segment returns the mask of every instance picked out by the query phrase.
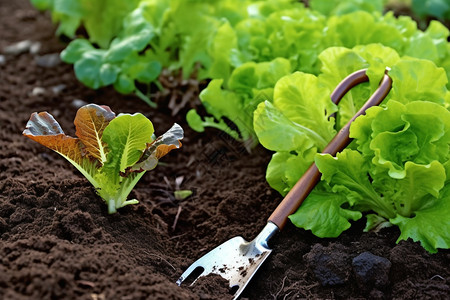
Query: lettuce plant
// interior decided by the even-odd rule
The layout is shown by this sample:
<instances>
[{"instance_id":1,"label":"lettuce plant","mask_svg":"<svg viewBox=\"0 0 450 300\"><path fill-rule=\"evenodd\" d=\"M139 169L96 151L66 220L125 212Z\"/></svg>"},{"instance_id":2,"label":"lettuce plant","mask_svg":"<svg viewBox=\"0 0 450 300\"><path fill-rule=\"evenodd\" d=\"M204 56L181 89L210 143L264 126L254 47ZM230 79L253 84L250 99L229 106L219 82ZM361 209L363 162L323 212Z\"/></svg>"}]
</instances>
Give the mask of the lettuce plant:
<instances>
[{"instance_id":1,"label":"lettuce plant","mask_svg":"<svg viewBox=\"0 0 450 300\"><path fill-rule=\"evenodd\" d=\"M322 73L317 76L299 72L281 78L275 85L273 102L266 101L260 104L255 112L254 127L261 144L275 152L267 168L266 177L270 185L284 195L288 192L314 160L323 175L322 180L297 211L289 218L296 226L310 230L319 237L336 237L351 226L350 220L359 220L365 212L367 216L366 231L396 225L402 230L398 241L410 238L421 243L426 250L434 252L439 248L450 248L450 223L446 217L450 212L450 113L448 109L450 102L450 92L446 89L447 79L444 69L436 67L431 61L399 56L395 50L376 44L352 48L330 47L319 55ZM369 109L365 116L358 117L350 129L350 136L356 140L345 150L334 157L318 154L334 136L339 128L356 112L377 86L387 65L391 67L389 74L393 81L392 89L382 106ZM369 82L353 88L337 106L332 103L329 96L333 88L347 75L361 68L368 68ZM338 120L332 117L337 111Z\"/></svg>"},{"instance_id":2,"label":"lettuce plant","mask_svg":"<svg viewBox=\"0 0 450 300\"><path fill-rule=\"evenodd\" d=\"M206 127L213 127L223 131L240 141L250 150L258 141L253 126L253 112L258 104L266 100L272 101L274 86L278 79L295 71L318 75L321 71L320 53L330 47L336 46L350 48L378 43L393 49L400 55L430 60L450 73L450 44L447 40L450 31L439 22L432 21L426 31L419 30L415 21L405 16L395 17L392 12L382 13L383 0L311 0L309 9L298 1L282 0L221 0L209 1L187 0L157 0L109 1L107 5L101 1L75 0L31 0L38 8L51 10L55 21L60 22L60 27L71 36L78 26L85 25L87 36L73 40L61 54L62 60L74 65L75 74L80 81L94 89L111 85L119 92L125 94L134 93L152 107L157 105L150 100L151 84L158 86L158 79L162 69L181 70L184 77L194 76L198 79L212 79L200 96L207 115L200 115L194 110L189 111L187 118L189 124L195 131L204 131ZM92 16L100 14L102 22Z\"/></svg>"},{"instance_id":3,"label":"lettuce plant","mask_svg":"<svg viewBox=\"0 0 450 300\"><path fill-rule=\"evenodd\" d=\"M108 213L115 213L117 209L130 204L138 203L137 199L127 200L128 195L145 172L156 167L158 160L172 150L181 147L180 141L183 137L183 130L178 124L174 124L167 132L157 138L154 137L154 129L151 121L141 114L120 114L116 116L109 107L90 104L80 108L77 113L74 122L76 129L76 137L72 137L65 134L56 120L48 112L33 113L30 118L23 133L27 137L57 152L78 169L95 188L97 193L108 204Z\"/></svg>"}]
</instances>

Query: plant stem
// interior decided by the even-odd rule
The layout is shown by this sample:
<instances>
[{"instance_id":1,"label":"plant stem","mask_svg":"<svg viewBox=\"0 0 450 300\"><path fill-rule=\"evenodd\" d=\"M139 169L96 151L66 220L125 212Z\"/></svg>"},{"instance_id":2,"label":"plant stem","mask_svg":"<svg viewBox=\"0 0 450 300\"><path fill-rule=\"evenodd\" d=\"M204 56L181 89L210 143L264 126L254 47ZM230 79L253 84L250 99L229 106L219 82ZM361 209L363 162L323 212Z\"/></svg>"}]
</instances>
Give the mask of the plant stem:
<instances>
[{"instance_id":1,"label":"plant stem","mask_svg":"<svg viewBox=\"0 0 450 300\"><path fill-rule=\"evenodd\" d=\"M138 97L145 102L151 107L153 108L157 108L157 104L154 102L150 100L150 98L143 93L138 89L136 88L135 92Z\"/></svg>"}]
</instances>

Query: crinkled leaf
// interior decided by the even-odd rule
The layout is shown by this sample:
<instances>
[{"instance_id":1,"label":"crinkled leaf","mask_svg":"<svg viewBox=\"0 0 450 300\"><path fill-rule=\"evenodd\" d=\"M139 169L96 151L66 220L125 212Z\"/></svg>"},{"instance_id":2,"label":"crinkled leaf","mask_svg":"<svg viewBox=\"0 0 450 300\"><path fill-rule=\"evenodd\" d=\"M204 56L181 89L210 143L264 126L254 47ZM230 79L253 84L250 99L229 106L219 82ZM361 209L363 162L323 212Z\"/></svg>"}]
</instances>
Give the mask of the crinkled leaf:
<instances>
[{"instance_id":1,"label":"crinkled leaf","mask_svg":"<svg viewBox=\"0 0 450 300\"><path fill-rule=\"evenodd\" d=\"M339 191L354 201L361 211L373 210L383 217L392 217L394 214L394 208L385 202L382 198L374 189L369 179L369 167L367 163L359 152L353 150L346 149L342 152L338 153L335 158L328 154L320 154L316 155L315 162L319 170L322 174L322 179L329 183L335 192Z\"/></svg>"},{"instance_id":2,"label":"crinkled leaf","mask_svg":"<svg viewBox=\"0 0 450 300\"><path fill-rule=\"evenodd\" d=\"M369 109L367 115L356 120L351 128L352 136L362 138L361 128L365 126L365 131L371 135L370 149L375 153L374 162L389 168L389 173L392 177L401 178L405 177L404 166L405 162L410 161L421 164L428 164L435 160L444 161L448 155L450 139L450 112L442 106L431 102L417 101L404 105L391 99L383 110L373 108ZM366 133L364 139L357 142L361 145L368 144L368 136ZM361 125L366 121L365 125Z\"/></svg>"},{"instance_id":3,"label":"crinkled leaf","mask_svg":"<svg viewBox=\"0 0 450 300\"><path fill-rule=\"evenodd\" d=\"M435 102L443 105L446 92L447 92L446 85L448 81L444 68L438 68L433 62L426 60L410 59L412 60L403 60L394 65L389 72L389 74L393 81L392 90L392 99L394 99L405 104L410 102L419 100Z\"/></svg>"},{"instance_id":4,"label":"crinkled leaf","mask_svg":"<svg viewBox=\"0 0 450 300\"><path fill-rule=\"evenodd\" d=\"M299 72L296 72L291 75L286 76L282 78L276 83L274 91L274 98L273 102L275 107L281 111L288 119L309 129L317 135L316 143L319 139L323 140L319 146L320 150L332 139L335 133L334 127L334 119L329 117L336 111L336 107L332 102L329 96L329 91L324 87L320 88L317 77L313 75Z\"/></svg>"},{"instance_id":5,"label":"crinkled leaf","mask_svg":"<svg viewBox=\"0 0 450 300\"><path fill-rule=\"evenodd\" d=\"M230 78L228 84L229 89L251 95L256 95L251 91L267 88L273 88L280 78L291 73L291 65L289 60L280 57L271 61L258 63L250 62L245 63L235 69Z\"/></svg>"},{"instance_id":6,"label":"crinkled leaf","mask_svg":"<svg viewBox=\"0 0 450 300\"><path fill-rule=\"evenodd\" d=\"M391 197L397 208L399 214L407 217L416 211L427 206L428 202L427 195L438 197L440 191L444 186L446 175L443 165L437 161L434 161L427 165L421 165L408 161L405 165L405 177L399 181L394 181L392 185L388 185L383 189L391 188L394 193L393 193Z\"/></svg>"},{"instance_id":7,"label":"crinkled leaf","mask_svg":"<svg viewBox=\"0 0 450 300\"><path fill-rule=\"evenodd\" d=\"M414 241L419 241L426 250L432 253L436 253L438 248L447 249L450 247L450 220L448 216L450 215L450 185L448 184L441 192L438 199L429 199L430 205L423 209L414 212L414 216L410 217L410 218L399 215L389 221L394 224L400 227L401 234L396 242L410 238Z\"/></svg>"}]
</instances>

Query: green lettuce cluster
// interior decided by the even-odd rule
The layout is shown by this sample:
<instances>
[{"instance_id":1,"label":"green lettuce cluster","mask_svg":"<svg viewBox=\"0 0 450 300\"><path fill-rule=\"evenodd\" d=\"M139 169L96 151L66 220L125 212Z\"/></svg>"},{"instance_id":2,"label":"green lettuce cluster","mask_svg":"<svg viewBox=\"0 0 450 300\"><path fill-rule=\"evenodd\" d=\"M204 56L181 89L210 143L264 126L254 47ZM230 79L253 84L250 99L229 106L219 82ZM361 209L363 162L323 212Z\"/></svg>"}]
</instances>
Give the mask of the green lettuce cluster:
<instances>
[{"instance_id":1,"label":"green lettuce cluster","mask_svg":"<svg viewBox=\"0 0 450 300\"><path fill-rule=\"evenodd\" d=\"M406 56L429 60L443 67L450 76L450 45L447 41L450 32L440 22L432 22L425 32L418 30L416 23L409 17L396 18L391 12L383 15L378 11L377 1L338 1L331 13L317 1L312 1L311 5L313 9L307 9L297 3L293 6L272 8L268 1L258 14L251 15L234 26L230 24L229 35L233 37L229 56L215 59L222 60L221 65L231 66L231 77L223 76L219 79L211 73L209 77L214 79L199 96L210 116L203 119L192 110L187 118L190 127L201 130L205 127L215 127L229 133L233 132L232 136L250 145L256 140L254 130L246 124L253 122L251 113L259 103L265 100L273 101L273 88L277 80L265 80L265 85L261 86L261 80L268 76L261 71L269 62L274 70L289 71L286 62L289 62L290 72L300 71L306 73L318 75L323 66L319 56L324 50L336 46L350 48L377 43L396 51L395 55ZM246 87L239 90L227 81L236 78L236 73L241 74L245 72L255 80L243 80L241 84ZM343 5L357 2L368 11L357 9L359 6ZM272 79L277 79L281 72L272 71ZM231 120L236 127L225 124L224 119ZM222 80L220 90L215 80ZM236 114L236 106L244 113ZM348 66L337 71L349 70ZM334 1L326 1L330 6ZM377 53L378 57L385 53ZM349 62L354 58L348 57ZM321 10L314 10L315 6Z\"/></svg>"},{"instance_id":2,"label":"green lettuce cluster","mask_svg":"<svg viewBox=\"0 0 450 300\"><path fill-rule=\"evenodd\" d=\"M382 14L383 0L311 0L309 9L298 1L282 0L162 0L105 1L69 0L31 0L37 8L51 10L54 21L60 23L58 33L74 37L78 27L83 26L87 33L86 38L75 39L60 55L64 61L73 64L77 78L87 86L95 89L112 84L119 93L134 93L153 107L157 106L150 98L150 83L158 84L158 78L162 69L181 70L184 77L212 80L199 97L208 114L201 116L193 109L187 116L188 124L197 131L203 131L205 127L213 127L224 131L250 148L259 143L253 128L253 112L258 104L266 100L272 101L274 84L283 76L298 71L318 75L322 67L318 55L327 48L335 46L350 48L376 43L392 48L400 55L430 60L450 73L450 45L447 41L450 32L439 22L432 22L426 31L421 31L410 17L396 17L391 13Z\"/></svg>"},{"instance_id":3,"label":"green lettuce cluster","mask_svg":"<svg viewBox=\"0 0 450 300\"><path fill-rule=\"evenodd\" d=\"M314 161L322 174L322 180L290 219L296 226L310 230L319 237L336 237L351 226L350 220L359 220L363 213L367 213L367 231L394 224L402 230L399 240L410 238L421 243L428 251L435 252L437 248L448 248L450 244L450 223L447 217L450 212L450 151L450 113L448 109L450 102L450 92L446 89L447 79L444 69L436 67L431 61L407 57L400 57L395 50L376 44L352 48L330 47L319 55L322 66L319 76L297 72L280 79L275 86L273 102L266 101L260 104L254 114L254 128L262 145L275 152L268 166L266 177L271 187L285 195ZM377 87L387 65L391 67L389 74L393 82L392 89L381 106L370 108L365 115L356 119L350 129L350 136L355 140L346 150L336 156L318 154L334 136L337 130L351 118ZM362 68L367 68L370 82L359 85L350 91L338 106L331 102L330 95L332 89L348 74Z\"/></svg>"}]
</instances>

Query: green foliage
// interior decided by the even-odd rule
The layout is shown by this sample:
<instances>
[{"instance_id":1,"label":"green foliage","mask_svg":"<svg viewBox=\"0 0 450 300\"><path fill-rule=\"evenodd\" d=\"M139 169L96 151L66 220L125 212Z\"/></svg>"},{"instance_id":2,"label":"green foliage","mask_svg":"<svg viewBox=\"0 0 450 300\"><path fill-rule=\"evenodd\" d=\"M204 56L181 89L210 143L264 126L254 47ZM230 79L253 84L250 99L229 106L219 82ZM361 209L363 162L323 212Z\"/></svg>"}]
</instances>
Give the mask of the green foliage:
<instances>
[{"instance_id":1,"label":"green foliage","mask_svg":"<svg viewBox=\"0 0 450 300\"><path fill-rule=\"evenodd\" d=\"M422 18L430 17L435 17L442 20L450 20L450 2L446 0L412 0L412 8L415 14Z\"/></svg>"},{"instance_id":2,"label":"green foliage","mask_svg":"<svg viewBox=\"0 0 450 300\"><path fill-rule=\"evenodd\" d=\"M322 174L322 182L308 197L296 213L290 217L295 225L309 230L321 237L335 237L350 226L349 221L359 219L365 212L369 213L366 231L391 223L397 225L403 230L399 240L410 238L421 243L429 252L435 252L437 248L448 248L450 241L448 235L450 225L441 212L435 216L436 220L427 219L438 207L448 212L450 208L446 187L449 183L450 146L450 113L445 107L445 100L448 96L446 75L443 69L426 60L399 57L394 50L378 45L351 48L331 47L318 56L322 63L322 73L317 76L303 73L294 73L279 80L275 87L273 104L267 101L259 105L254 115L254 128L262 145L275 152L268 166L266 177L270 185L282 194L286 194L314 160ZM335 157L317 154L335 135L334 120L329 116L337 110L328 97L330 89L343 79L346 74L363 67L367 68L371 82L353 89L338 107L337 115L346 122L360 107L379 82L387 64L392 66L389 74L393 81L393 88L382 106L369 109L364 116L359 117L351 126L350 135L357 142Z\"/></svg>"},{"instance_id":3,"label":"green foliage","mask_svg":"<svg viewBox=\"0 0 450 300\"><path fill-rule=\"evenodd\" d=\"M31 2L37 9L44 10L50 10L52 13L52 18L55 23L60 23L56 34L62 34L72 38L75 37L76 30L83 25L89 36L89 40L103 48L108 47L111 39L117 35L121 28L124 17L136 7L140 0L129 0L125 1L117 0L31 0Z\"/></svg>"},{"instance_id":4,"label":"green foliage","mask_svg":"<svg viewBox=\"0 0 450 300\"><path fill-rule=\"evenodd\" d=\"M361 219L362 212L369 212L367 229L393 224L398 225L402 231L401 239L411 238L420 241L429 252L448 247L448 222L441 220L446 231L432 230L433 220L424 220L438 210L437 219L448 209L448 184L450 169L448 149L448 124L450 60L449 30L439 22L433 20L425 31L421 31L410 17L395 17L390 11L382 15L382 0L310 0L311 8L305 8L299 1L281 0L212 0L208 1L188 0L93 1L81 0L31 0L37 8L51 10L54 21L60 23L58 32L73 37L78 27L84 26L88 36L73 40L60 56L65 61L73 64L77 78L92 89L113 85L121 94L135 93L153 107L157 105L149 99L146 86L157 80L162 68L181 71L185 78L192 76L211 81L199 96L207 114L201 116L194 110L188 111L187 120L192 129L202 132L208 126L221 130L243 143L249 149L258 143L275 152L268 166L266 177L270 185L285 195L315 159L324 174L324 179L292 219L298 226L309 229L319 236L336 236L350 226L349 220ZM387 67L393 82L392 90L381 107L370 110L353 125L350 132L357 141L336 158L317 155L377 87ZM337 106L330 102L329 95L339 82L349 74L366 67L370 82L353 88ZM444 0L412 1L418 15L429 14L445 19L448 11ZM136 170L142 165L153 166L154 161L137 163ZM113 169L123 171L122 164L115 161Z\"/></svg>"},{"instance_id":5,"label":"green foliage","mask_svg":"<svg viewBox=\"0 0 450 300\"><path fill-rule=\"evenodd\" d=\"M186 0L157 0L111 1L63 0L31 0L37 8L51 10L62 31L73 37L75 29L82 25L87 29L88 37L74 40L61 55L63 60L74 65L77 78L88 86L95 89L112 84L121 94L135 93L150 105L156 107L148 95L150 83L157 80L162 68L181 70L184 77L195 76L199 79L212 79L210 84L200 98L208 115L201 116L192 111L188 116L188 122L193 128L201 131L206 127L213 127L222 130L251 147L258 143L252 126L254 110L260 102L272 100L274 87L278 79L295 71L299 71L316 75L323 71L323 65L334 59L334 53L322 53L329 47L363 47L370 44L381 44L387 52L380 49L376 57L368 57L363 49L357 53L374 66L371 71L372 89L378 84L374 79L377 60L382 57L380 64L391 66L402 56L427 59L444 68L450 76L450 45L447 40L449 32L440 22L432 22L426 31L420 31L412 19L404 16L397 18L391 13L381 14L383 1L363 0L330 1L318 0L310 1L311 8L305 8L300 2L285 0L224 0L208 1ZM353 95L346 98L343 105L348 105L350 115L353 99L359 99ZM337 69L339 74L348 74L349 67ZM352 53L344 58L354 67ZM330 90L338 82L329 80ZM349 116L344 113L339 125ZM93 16L99 16L101 23Z\"/></svg>"}]
</instances>

